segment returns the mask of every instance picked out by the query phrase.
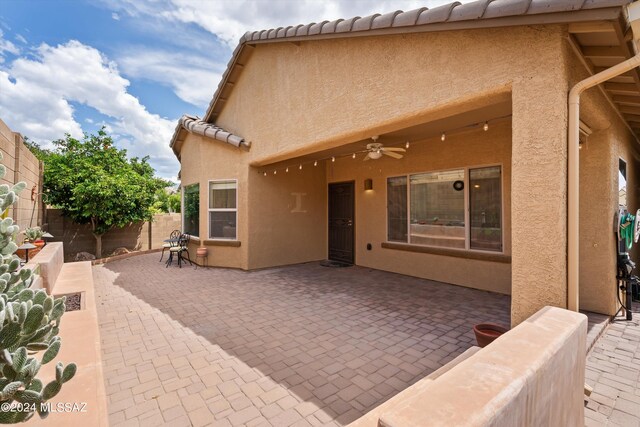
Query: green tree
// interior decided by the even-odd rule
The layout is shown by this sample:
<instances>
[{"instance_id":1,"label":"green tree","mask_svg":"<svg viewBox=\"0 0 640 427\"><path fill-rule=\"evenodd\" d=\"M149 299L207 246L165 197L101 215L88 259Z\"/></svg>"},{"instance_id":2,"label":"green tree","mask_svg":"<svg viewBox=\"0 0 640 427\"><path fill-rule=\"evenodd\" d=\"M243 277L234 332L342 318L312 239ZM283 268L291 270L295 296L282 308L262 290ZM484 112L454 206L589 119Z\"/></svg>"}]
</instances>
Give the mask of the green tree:
<instances>
[{"instance_id":1,"label":"green tree","mask_svg":"<svg viewBox=\"0 0 640 427\"><path fill-rule=\"evenodd\" d=\"M123 227L137 221L151 220L153 213L154 194L159 189L169 186L169 182L154 176L154 170L148 163L148 157L127 159L126 150L117 149L103 128L95 134L85 134L82 140L78 140L67 134L65 138L53 142L55 147L45 159L44 176L45 202L62 210L63 214L79 224L91 224L92 232L96 240L96 258L102 257L102 236L111 229Z\"/></svg>"},{"instance_id":2,"label":"green tree","mask_svg":"<svg viewBox=\"0 0 640 427\"><path fill-rule=\"evenodd\" d=\"M155 191L155 200L153 206L154 213L179 213L181 201L179 193L172 193L168 192L166 188Z\"/></svg>"},{"instance_id":3,"label":"green tree","mask_svg":"<svg viewBox=\"0 0 640 427\"><path fill-rule=\"evenodd\" d=\"M25 146L35 155L38 160L45 161L51 153L51 151L47 149L43 149L39 144L33 141L29 138L26 135L23 139Z\"/></svg>"}]
</instances>

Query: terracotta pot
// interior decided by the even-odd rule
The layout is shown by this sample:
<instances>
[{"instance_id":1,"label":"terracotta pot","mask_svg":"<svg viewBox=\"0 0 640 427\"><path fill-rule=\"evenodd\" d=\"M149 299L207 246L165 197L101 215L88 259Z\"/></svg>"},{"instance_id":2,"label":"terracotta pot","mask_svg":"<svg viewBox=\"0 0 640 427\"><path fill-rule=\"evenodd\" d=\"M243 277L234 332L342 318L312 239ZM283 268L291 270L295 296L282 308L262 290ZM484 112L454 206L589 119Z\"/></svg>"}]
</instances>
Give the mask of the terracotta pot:
<instances>
[{"instance_id":1,"label":"terracotta pot","mask_svg":"<svg viewBox=\"0 0 640 427\"><path fill-rule=\"evenodd\" d=\"M484 323L473 326L473 328L476 338L479 347L483 348L492 342L496 339L501 335L507 332L509 329L499 325L491 323Z\"/></svg>"},{"instance_id":2,"label":"terracotta pot","mask_svg":"<svg viewBox=\"0 0 640 427\"><path fill-rule=\"evenodd\" d=\"M204 247L198 247L196 253L197 256L202 257L206 257L208 254L208 248Z\"/></svg>"}]
</instances>

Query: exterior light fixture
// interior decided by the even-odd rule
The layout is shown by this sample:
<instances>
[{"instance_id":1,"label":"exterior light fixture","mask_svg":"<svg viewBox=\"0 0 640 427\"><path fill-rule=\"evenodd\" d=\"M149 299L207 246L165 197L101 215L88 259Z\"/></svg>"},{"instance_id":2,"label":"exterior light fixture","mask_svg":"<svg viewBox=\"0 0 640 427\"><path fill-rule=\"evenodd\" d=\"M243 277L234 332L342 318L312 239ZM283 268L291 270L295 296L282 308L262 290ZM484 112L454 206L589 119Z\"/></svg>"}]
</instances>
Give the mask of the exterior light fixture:
<instances>
[{"instance_id":1,"label":"exterior light fixture","mask_svg":"<svg viewBox=\"0 0 640 427\"><path fill-rule=\"evenodd\" d=\"M285 171L286 172L288 173L289 172L289 168L287 167Z\"/></svg>"},{"instance_id":2,"label":"exterior light fixture","mask_svg":"<svg viewBox=\"0 0 640 427\"><path fill-rule=\"evenodd\" d=\"M335 162L335 157L332 157L331 160L333 162Z\"/></svg>"},{"instance_id":3,"label":"exterior light fixture","mask_svg":"<svg viewBox=\"0 0 640 427\"><path fill-rule=\"evenodd\" d=\"M488 121L485 121L484 126L483 124L483 129L484 131L488 131L489 130L489 126Z\"/></svg>"},{"instance_id":4,"label":"exterior light fixture","mask_svg":"<svg viewBox=\"0 0 640 427\"><path fill-rule=\"evenodd\" d=\"M267 174L265 171L263 174L266 178Z\"/></svg>"},{"instance_id":5,"label":"exterior light fixture","mask_svg":"<svg viewBox=\"0 0 640 427\"><path fill-rule=\"evenodd\" d=\"M275 176L277 174L277 170L274 170L273 173Z\"/></svg>"},{"instance_id":6,"label":"exterior light fixture","mask_svg":"<svg viewBox=\"0 0 640 427\"><path fill-rule=\"evenodd\" d=\"M355 159L356 157L356 153L353 153L352 158Z\"/></svg>"},{"instance_id":7,"label":"exterior light fixture","mask_svg":"<svg viewBox=\"0 0 640 427\"><path fill-rule=\"evenodd\" d=\"M299 166L299 170L302 170L303 167L301 163Z\"/></svg>"},{"instance_id":8,"label":"exterior light fixture","mask_svg":"<svg viewBox=\"0 0 640 427\"><path fill-rule=\"evenodd\" d=\"M318 162L316 161L318 160L314 161L314 167L317 166Z\"/></svg>"},{"instance_id":9,"label":"exterior light fixture","mask_svg":"<svg viewBox=\"0 0 640 427\"><path fill-rule=\"evenodd\" d=\"M405 148L408 149L410 147L410 143L408 140L405 144Z\"/></svg>"},{"instance_id":10,"label":"exterior light fixture","mask_svg":"<svg viewBox=\"0 0 640 427\"><path fill-rule=\"evenodd\" d=\"M444 131L441 136L441 141L445 142L444 141L446 140L446 134Z\"/></svg>"},{"instance_id":11,"label":"exterior light fixture","mask_svg":"<svg viewBox=\"0 0 640 427\"><path fill-rule=\"evenodd\" d=\"M368 178L370 179L365 179L364 184L364 190L366 191L373 190L373 183L372 179Z\"/></svg>"}]
</instances>

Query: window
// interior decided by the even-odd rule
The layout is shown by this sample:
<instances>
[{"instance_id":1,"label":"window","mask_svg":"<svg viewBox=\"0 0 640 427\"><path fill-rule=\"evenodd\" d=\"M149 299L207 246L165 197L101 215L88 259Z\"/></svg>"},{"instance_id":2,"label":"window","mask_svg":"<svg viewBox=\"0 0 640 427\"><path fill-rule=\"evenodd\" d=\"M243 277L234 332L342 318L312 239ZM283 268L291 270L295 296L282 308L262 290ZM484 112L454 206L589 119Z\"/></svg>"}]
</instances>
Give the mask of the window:
<instances>
[{"instance_id":1,"label":"window","mask_svg":"<svg viewBox=\"0 0 640 427\"><path fill-rule=\"evenodd\" d=\"M387 179L387 203L388 241L448 248L494 251L502 251L502 212L501 169L500 165L491 167L463 169L415 174L407 176L391 177Z\"/></svg>"},{"instance_id":2,"label":"window","mask_svg":"<svg viewBox=\"0 0 640 427\"><path fill-rule=\"evenodd\" d=\"M183 232L195 237L199 237L199 211L200 207L199 194L199 184L194 184L183 187Z\"/></svg>"},{"instance_id":3,"label":"window","mask_svg":"<svg viewBox=\"0 0 640 427\"><path fill-rule=\"evenodd\" d=\"M387 184L388 220L388 241L394 241L407 242L407 176L397 177L389 178Z\"/></svg>"},{"instance_id":4,"label":"window","mask_svg":"<svg viewBox=\"0 0 640 427\"><path fill-rule=\"evenodd\" d=\"M458 248L465 249L465 234L464 185L455 184L457 182L464 183L464 169L451 171L410 175L410 242L416 244Z\"/></svg>"},{"instance_id":5,"label":"window","mask_svg":"<svg viewBox=\"0 0 640 427\"><path fill-rule=\"evenodd\" d=\"M470 241L470 249L502 251L502 231L501 222L502 212L501 181L501 167L489 167L469 170L469 195L471 228Z\"/></svg>"},{"instance_id":6,"label":"window","mask_svg":"<svg viewBox=\"0 0 640 427\"><path fill-rule=\"evenodd\" d=\"M222 181L209 181L209 239L218 239L237 240L237 181L233 180L226 180Z\"/></svg>"}]
</instances>

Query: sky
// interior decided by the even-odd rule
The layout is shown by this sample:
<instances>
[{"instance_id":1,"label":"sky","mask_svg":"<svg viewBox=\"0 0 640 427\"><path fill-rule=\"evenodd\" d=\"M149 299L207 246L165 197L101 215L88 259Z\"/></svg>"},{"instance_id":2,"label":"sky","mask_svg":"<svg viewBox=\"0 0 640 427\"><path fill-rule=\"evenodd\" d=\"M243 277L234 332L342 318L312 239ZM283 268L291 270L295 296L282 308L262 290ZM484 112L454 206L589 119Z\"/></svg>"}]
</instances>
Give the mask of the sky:
<instances>
[{"instance_id":1,"label":"sky","mask_svg":"<svg viewBox=\"0 0 640 427\"><path fill-rule=\"evenodd\" d=\"M247 31L387 12L399 9L409 10L424 6L433 7L451 2L444 0L195 0L0 0L0 117L9 127L45 147L68 133L80 139L84 132L93 133L104 126L119 147L127 150L130 156L148 156L158 175L176 182L180 165L168 145L179 119L184 114L203 116L239 38Z\"/></svg>"}]
</instances>

